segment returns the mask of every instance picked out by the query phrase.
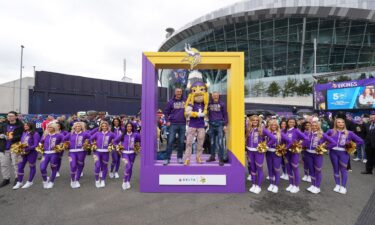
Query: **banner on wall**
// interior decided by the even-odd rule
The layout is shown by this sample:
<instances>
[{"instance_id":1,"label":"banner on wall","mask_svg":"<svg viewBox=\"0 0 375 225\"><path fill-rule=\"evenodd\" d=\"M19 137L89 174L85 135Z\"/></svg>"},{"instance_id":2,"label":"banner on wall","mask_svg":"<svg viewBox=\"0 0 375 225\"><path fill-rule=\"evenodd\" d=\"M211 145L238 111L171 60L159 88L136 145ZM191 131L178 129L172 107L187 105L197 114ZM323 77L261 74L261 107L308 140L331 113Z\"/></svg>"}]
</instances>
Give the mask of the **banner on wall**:
<instances>
[{"instance_id":1,"label":"banner on wall","mask_svg":"<svg viewBox=\"0 0 375 225\"><path fill-rule=\"evenodd\" d=\"M314 86L314 110L341 110L364 109L375 109L375 78L370 79L349 81L345 82L331 83L323 84L319 84Z\"/></svg>"}]
</instances>

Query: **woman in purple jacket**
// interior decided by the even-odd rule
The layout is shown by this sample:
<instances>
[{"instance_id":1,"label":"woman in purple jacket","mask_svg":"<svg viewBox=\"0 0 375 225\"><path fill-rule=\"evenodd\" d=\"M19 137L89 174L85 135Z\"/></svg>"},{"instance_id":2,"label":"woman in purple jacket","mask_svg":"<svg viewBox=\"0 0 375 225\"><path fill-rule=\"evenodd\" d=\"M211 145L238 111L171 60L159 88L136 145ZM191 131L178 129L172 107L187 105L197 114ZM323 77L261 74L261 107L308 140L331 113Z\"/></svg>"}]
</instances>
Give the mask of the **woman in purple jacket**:
<instances>
[{"instance_id":1,"label":"woman in purple jacket","mask_svg":"<svg viewBox=\"0 0 375 225\"><path fill-rule=\"evenodd\" d=\"M58 131L56 131L64 136L64 137L68 135L69 133L69 132L64 130L64 124L60 122L56 122L58 129ZM57 169L56 177L60 177L60 172L59 174L60 170L62 161L64 153L64 151L63 151L59 153L59 159Z\"/></svg>"},{"instance_id":2,"label":"woman in purple jacket","mask_svg":"<svg viewBox=\"0 0 375 225\"><path fill-rule=\"evenodd\" d=\"M13 190L19 189L22 186L22 188L28 188L33 185L33 179L36 173L36 162L38 154L35 150L35 148L38 144L40 139L40 135L36 132L35 131L35 127L33 123L28 122L24 124L24 131L21 137L21 143L27 144L27 146L25 150L26 154L22 155L22 159L18 164L18 170L17 177L18 181L17 183L13 188ZM28 161L30 169L29 179L23 186L22 185L24 174L24 169Z\"/></svg>"},{"instance_id":3,"label":"woman in purple jacket","mask_svg":"<svg viewBox=\"0 0 375 225\"><path fill-rule=\"evenodd\" d=\"M90 139L90 134L86 130L84 122L75 122L72 127L72 131L65 136L65 141L69 141L70 144L69 149L70 174L71 178L71 188L75 189L81 187L79 182L83 169L86 156L86 152L83 148L84 143Z\"/></svg>"},{"instance_id":4,"label":"woman in purple jacket","mask_svg":"<svg viewBox=\"0 0 375 225\"><path fill-rule=\"evenodd\" d=\"M111 154L112 157L111 168L109 175L110 178L119 178L119 174L118 173L120 165L120 154L116 151L112 151ZM123 131L121 128L121 122L119 118L114 118L112 122L112 124L111 131L116 134L117 137L122 135Z\"/></svg>"},{"instance_id":5,"label":"woman in purple jacket","mask_svg":"<svg viewBox=\"0 0 375 225\"><path fill-rule=\"evenodd\" d=\"M103 120L100 124L98 132L91 136L90 141L95 143L96 145L96 149L93 156L95 164L94 170L95 180L95 185L98 189L99 188L105 187L105 181L108 170L109 152L108 148L111 143L117 137L114 133L109 131L109 126L108 122L104 121ZM101 176L99 179L99 174L101 171Z\"/></svg>"},{"instance_id":6,"label":"woman in purple jacket","mask_svg":"<svg viewBox=\"0 0 375 225\"><path fill-rule=\"evenodd\" d=\"M282 156L280 156L276 155L276 147L280 144L285 144L286 146L290 145L289 140L285 134L281 132L278 122L274 119L270 120L269 123L268 130L275 136L276 140L277 141L270 145L266 153L266 158L269 177L270 183L270 185L267 190L271 192L276 193L278 192L278 187L280 180L281 166Z\"/></svg>"},{"instance_id":7,"label":"woman in purple jacket","mask_svg":"<svg viewBox=\"0 0 375 225\"><path fill-rule=\"evenodd\" d=\"M314 120L311 124L311 131L307 131L306 134L309 140L304 142L304 146L306 149L304 152L305 162L304 162L307 167L309 172L309 176L311 176L311 186L306 189L312 193L316 194L320 193L320 186L322 178L322 172L321 174L323 163L323 154L316 151L317 147L325 142L326 142L327 147L334 146L336 143L332 138L322 132L320 122Z\"/></svg>"},{"instance_id":8,"label":"woman in purple jacket","mask_svg":"<svg viewBox=\"0 0 375 225\"><path fill-rule=\"evenodd\" d=\"M115 143L117 144L121 144L123 148L122 153L121 151L122 156L122 160L123 160L125 165L124 168L124 174L122 187L123 191L131 188L130 181L132 174L133 165L136 157L135 149L135 145L140 144L140 137L139 133L135 132L135 128L133 124L129 122L125 125L126 131L115 139Z\"/></svg>"},{"instance_id":9,"label":"woman in purple jacket","mask_svg":"<svg viewBox=\"0 0 375 225\"><path fill-rule=\"evenodd\" d=\"M341 118L337 118L334 123L334 128L327 131L327 135L331 136L331 137L336 143L336 145L330 149L329 153L333 168L334 172L334 178L336 185L334 191L342 194L346 194L347 192L346 186L348 174L347 171L347 164L349 160L349 155L346 151L345 147L350 141L354 141L357 145L361 145L365 142L363 140L352 132L346 129L345 121ZM340 172L341 174L341 186L340 183Z\"/></svg>"},{"instance_id":10,"label":"woman in purple jacket","mask_svg":"<svg viewBox=\"0 0 375 225\"><path fill-rule=\"evenodd\" d=\"M286 191L288 191L292 193L296 193L299 192L300 177L299 174L299 153L293 153L290 148L293 143L302 141L307 141L307 137L297 128L296 127L296 120L293 118L291 118L287 120L287 127L284 131L284 133L288 138L291 144L288 147L289 151L287 151L286 156L286 168L288 173L290 185L286 188Z\"/></svg>"},{"instance_id":11,"label":"woman in purple jacket","mask_svg":"<svg viewBox=\"0 0 375 225\"><path fill-rule=\"evenodd\" d=\"M58 126L55 122L51 122L47 124L47 129L45 134L40 142L44 147L44 151L42 159L40 165L40 169L42 174L43 182L43 186L46 190L47 189L53 188L55 177L56 179L57 168L59 161L60 155L53 149L63 141L64 137L62 134L56 132L60 129L59 128ZM47 169L49 163L51 165L51 169L52 171L50 179L47 179Z\"/></svg>"},{"instance_id":12,"label":"woman in purple jacket","mask_svg":"<svg viewBox=\"0 0 375 225\"><path fill-rule=\"evenodd\" d=\"M262 127L261 119L258 115L254 115L250 117L249 124L246 129L246 148L248 163L250 166L252 181L253 184L249 191L258 194L261 192L261 186L264 177L263 170L264 152L259 152L257 148L260 143L265 140L266 136L268 139L267 145L269 146L275 143L276 139L274 135L270 133L267 129Z\"/></svg>"}]
</instances>

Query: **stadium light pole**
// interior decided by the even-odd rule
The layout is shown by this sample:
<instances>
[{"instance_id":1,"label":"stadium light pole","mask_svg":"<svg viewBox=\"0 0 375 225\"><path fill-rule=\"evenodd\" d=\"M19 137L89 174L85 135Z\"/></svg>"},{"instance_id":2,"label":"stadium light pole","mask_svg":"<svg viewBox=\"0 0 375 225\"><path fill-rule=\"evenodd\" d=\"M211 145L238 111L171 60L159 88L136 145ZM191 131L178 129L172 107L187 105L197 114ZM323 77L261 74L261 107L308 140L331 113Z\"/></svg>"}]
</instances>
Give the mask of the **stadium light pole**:
<instances>
[{"instance_id":1,"label":"stadium light pole","mask_svg":"<svg viewBox=\"0 0 375 225\"><path fill-rule=\"evenodd\" d=\"M21 45L21 55L20 70L20 76L19 87L20 85L19 90L19 113L21 113L21 107L22 103L21 105L22 87L22 80L23 64L23 51L24 47L25 46Z\"/></svg>"}]
</instances>

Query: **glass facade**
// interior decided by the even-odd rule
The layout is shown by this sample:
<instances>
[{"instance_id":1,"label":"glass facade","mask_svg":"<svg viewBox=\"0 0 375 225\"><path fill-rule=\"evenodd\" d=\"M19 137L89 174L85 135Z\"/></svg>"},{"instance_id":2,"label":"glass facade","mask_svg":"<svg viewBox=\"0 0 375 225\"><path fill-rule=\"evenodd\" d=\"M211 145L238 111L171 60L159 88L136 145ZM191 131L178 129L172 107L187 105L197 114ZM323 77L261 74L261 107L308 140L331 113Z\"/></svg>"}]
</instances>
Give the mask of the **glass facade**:
<instances>
[{"instance_id":1,"label":"glass facade","mask_svg":"<svg viewBox=\"0 0 375 225\"><path fill-rule=\"evenodd\" d=\"M375 23L366 21L360 21L345 19L310 18L306 17L289 17L291 18L273 19L234 23L211 29L188 37L172 47L167 51L183 51L185 43L190 43L192 47L199 49L201 51L241 51L245 52L245 69L246 79L261 79L269 77L291 75L309 74L313 73L314 55L314 39L317 39L317 73L326 73L349 70L364 67L374 66L375 42ZM207 79L213 84L224 81L226 75L222 75L220 79Z\"/></svg>"}]
</instances>

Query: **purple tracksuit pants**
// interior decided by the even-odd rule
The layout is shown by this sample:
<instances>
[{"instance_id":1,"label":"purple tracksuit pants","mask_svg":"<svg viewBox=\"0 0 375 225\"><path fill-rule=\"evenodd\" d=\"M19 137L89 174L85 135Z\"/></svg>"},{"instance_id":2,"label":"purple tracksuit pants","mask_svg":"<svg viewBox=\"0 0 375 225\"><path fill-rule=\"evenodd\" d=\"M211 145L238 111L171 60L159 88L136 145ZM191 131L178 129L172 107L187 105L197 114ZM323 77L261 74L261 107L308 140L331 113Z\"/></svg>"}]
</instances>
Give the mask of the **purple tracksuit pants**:
<instances>
[{"instance_id":1,"label":"purple tracksuit pants","mask_svg":"<svg viewBox=\"0 0 375 225\"><path fill-rule=\"evenodd\" d=\"M330 158L332 163L334 174L334 178L336 185L340 185L340 172L341 174L341 185L344 187L346 187L347 179L348 177L347 166L349 159L349 155L346 151L330 150L329 153Z\"/></svg>"},{"instance_id":2,"label":"purple tracksuit pants","mask_svg":"<svg viewBox=\"0 0 375 225\"><path fill-rule=\"evenodd\" d=\"M59 158L57 168L57 172L61 171L60 170L60 168L61 166L64 153L64 151L61 152L57 154L59 154Z\"/></svg>"},{"instance_id":3,"label":"purple tracksuit pants","mask_svg":"<svg viewBox=\"0 0 375 225\"><path fill-rule=\"evenodd\" d=\"M305 164L306 164L308 168L309 174L311 177L311 182L313 186L320 188L321 183L322 179L322 173L323 159L323 155L320 155L315 153L311 153L306 151L304 154L305 154Z\"/></svg>"},{"instance_id":4,"label":"purple tracksuit pants","mask_svg":"<svg viewBox=\"0 0 375 225\"><path fill-rule=\"evenodd\" d=\"M43 181L47 181L47 169L49 163L51 166L52 174L51 172L50 181L53 182L54 182L55 178L56 178L57 168L60 156L59 153L54 153L50 154L43 154L43 156L40 164L40 168L43 180Z\"/></svg>"},{"instance_id":5,"label":"purple tracksuit pants","mask_svg":"<svg viewBox=\"0 0 375 225\"><path fill-rule=\"evenodd\" d=\"M262 183L264 178L263 168L264 154L265 153L260 153L256 151L247 151L247 157L248 163L250 166L250 174L252 179L252 183L256 185L261 186Z\"/></svg>"},{"instance_id":6,"label":"purple tracksuit pants","mask_svg":"<svg viewBox=\"0 0 375 225\"><path fill-rule=\"evenodd\" d=\"M289 178L289 182L290 184L298 187L300 183L299 166L299 154L297 153L292 153L291 151L287 151L286 156L285 154L286 162L286 167Z\"/></svg>"},{"instance_id":7,"label":"purple tracksuit pants","mask_svg":"<svg viewBox=\"0 0 375 225\"><path fill-rule=\"evenodd\" d=\"M304 175L308 176L310 175L311 177L311 174L309 172L309 167L306 162L306 156L307 152L305 151L304 151L301 153L302 157L304 171Z\"/></svg>"},{"instance_id":8,"label":"purple tracksuit pants","mask_svg":"<svg viewBox=\"0 0 375 225\"><path fill-rule=\"evenodd\" d=\"M266 152L266 159L269 177L270 183L271 184L278 186L280 181L281 165L282 157L277 156L275 153L276 152Z\"/></svg>"},{"instance_id":9,"label":"purple tracksuit pants","mask_svg":"<svg viewBox=\"0 0 375 225\"><path fill-rule=\"evenodd\" d=\"M108 170L109 152L101 152L95 151L93 156L95 164L94 165L94 170L95 180L98 181L99 181L99 175L100 171L102 172L102 176L100 179L105 181Z\"/></svg>"},{"instance_id":10,"label":"purple tracksuit pants","mask_svg":"<svg viewBox=\"0 0 375 225\"><path fill-rule=\"evenodd\" d=\"M27 155L23 155L22 158L22 159L18 164L18 171L17 176L18 182L22 182L23 181L24 173L24 169L28 161L30 169L29 177L28 181L31 182L32 182L34 177L36 173L36 162L38 154L35 150L31 150Z\"/></svg>"},{"instance_id":11,"label":"purple tracksuit pants","mask_svg":"<svg viewBox=\"0 0 375 225\"><path fill-rule=\"evenodd\" d=\"M125 165L124 166L124 176L123 178L124 182L130 182L131 177L132 175L132 171L134 163L136 156L136 154L135 153L131 153L127 154L128 153L122 153L122 160L123 160Z\"/></svg>"},{"instance_id":12,"label":"purple tracksuit pants","mask_svg":"<svg viewBox=\"0 0 375 225\"><path fill-rule=\"evenodd\" d=\"M84 167L85 159L87 153L85 152L87 151L81 151L79 152L69 152L70 171L71 180L74 181L79 181Z\"/></svg>"},{"instance_id":13,"label":"purple tracksuit pants","mask_svg":"<svg viewBox=\"0 0 375 225\"><path fill-rule=\"evenodd\" d=\"M111 166L111 170L109 171L113 172L117 172L119 171L120 163L121 159L120 161L120 154L116 151L112 151L111 153L112 159Z\"/></svg>"}]
</instances>

